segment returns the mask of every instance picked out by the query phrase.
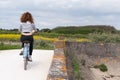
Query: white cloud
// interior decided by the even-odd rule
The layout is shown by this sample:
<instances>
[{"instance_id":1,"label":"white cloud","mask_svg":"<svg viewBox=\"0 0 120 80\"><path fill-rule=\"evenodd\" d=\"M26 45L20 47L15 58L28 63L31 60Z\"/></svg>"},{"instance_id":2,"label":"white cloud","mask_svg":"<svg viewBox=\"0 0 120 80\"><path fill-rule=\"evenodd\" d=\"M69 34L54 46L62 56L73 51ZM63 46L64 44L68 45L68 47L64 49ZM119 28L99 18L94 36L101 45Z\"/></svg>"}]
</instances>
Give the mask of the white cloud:
<instances>
[{"instance_id":1,"label":"white cloud","mask_svg":"<svg viewBox=\"0 0 120 80\"><path fill-rule=\"evenodd\" d=\"M6 8L11 6L8 4L12 3L9 1L5 1L1 0L0 3L0 8ZM9 5L9 6L8 7L8 5Z\"/></svg>"}]
</instances>

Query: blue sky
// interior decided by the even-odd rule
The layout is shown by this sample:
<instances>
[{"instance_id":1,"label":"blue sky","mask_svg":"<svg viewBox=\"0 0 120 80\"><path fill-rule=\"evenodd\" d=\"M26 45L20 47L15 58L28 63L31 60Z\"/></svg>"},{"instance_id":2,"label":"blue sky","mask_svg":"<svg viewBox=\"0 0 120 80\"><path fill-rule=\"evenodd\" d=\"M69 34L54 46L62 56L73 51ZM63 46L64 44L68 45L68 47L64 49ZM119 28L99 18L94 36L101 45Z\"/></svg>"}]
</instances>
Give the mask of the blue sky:
<instances>
[{"instance_id":1,"label":"blue sky","mask_svg":"<svg viewBox=\"0 0 120 80\"><path fill-rule=\"evenodd\" d=\"M46 28L50 28L50 29L54 28L58 26L75 26L92 25L110 25L115 27L115 28L120 30L120 0L0 0L0 28L7 29L19 28L21 14L27 11L32 13L35 23L36 27L40 29Z\"/></svg>"}]
</instances>

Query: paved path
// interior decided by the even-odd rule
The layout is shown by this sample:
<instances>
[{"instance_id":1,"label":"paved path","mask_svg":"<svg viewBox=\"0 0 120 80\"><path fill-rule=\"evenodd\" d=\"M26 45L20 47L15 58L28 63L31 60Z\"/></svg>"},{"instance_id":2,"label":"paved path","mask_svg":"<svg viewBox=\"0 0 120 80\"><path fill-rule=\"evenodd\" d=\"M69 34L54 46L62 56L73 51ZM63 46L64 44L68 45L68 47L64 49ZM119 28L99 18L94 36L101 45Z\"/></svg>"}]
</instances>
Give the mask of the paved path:
<instances>
[{"instance_id":1,"label":"paved path","mask_svg":"<svg viewBox=\"0 0 120 80\"><path fill-rule=\"evenodd\" d=\"M28 66L28 70L26 72L23 68L23 58L24 57L20 56L19 55L20 50L7 50L3 51L0 51L0 80L46 80L47 76L50 66L54 52L53 50L34 50L33 53L33 57L32 55L33 61L34 62L29 62Z\"/></svg>"}]
</instances>

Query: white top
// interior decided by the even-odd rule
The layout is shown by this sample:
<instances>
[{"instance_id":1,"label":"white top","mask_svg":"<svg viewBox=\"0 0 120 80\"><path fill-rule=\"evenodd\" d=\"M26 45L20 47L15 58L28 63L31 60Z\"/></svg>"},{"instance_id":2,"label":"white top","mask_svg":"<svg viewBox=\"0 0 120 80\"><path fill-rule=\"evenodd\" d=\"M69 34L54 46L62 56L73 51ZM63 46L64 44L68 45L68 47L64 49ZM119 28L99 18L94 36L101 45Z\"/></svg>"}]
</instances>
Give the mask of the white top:
<instances>
[{"instance_id":1,"label":"white top","mask_svg":"<svg viewBox=\"0 0 120 80\"><path fill-rule=\"evenodd\" d=\"M31 33L34 29L36 31L37 30L34 24L29 22L25 22L27 23L21 23L19 29L20 32L22 33L26 32L30 32Z\"/></svg>"}]
</instances>

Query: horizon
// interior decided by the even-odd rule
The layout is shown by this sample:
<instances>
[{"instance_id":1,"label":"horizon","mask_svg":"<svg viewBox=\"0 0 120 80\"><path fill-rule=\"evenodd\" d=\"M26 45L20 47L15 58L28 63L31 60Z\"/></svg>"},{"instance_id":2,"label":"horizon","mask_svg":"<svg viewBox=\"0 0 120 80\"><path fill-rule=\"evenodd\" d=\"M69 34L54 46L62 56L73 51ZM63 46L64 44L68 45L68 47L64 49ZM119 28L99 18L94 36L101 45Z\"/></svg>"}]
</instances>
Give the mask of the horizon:
<instances>
[{"instance_id":1,"label":"horizon","mask_svg":"<svg viewBox=\"0 0 120 80\"><path fill-rule=\"evenodd\" d=\"M50 30L61 27L89 27L87 26L92 27L112 27L117 30L118 30L120 29L116 29L114 26L110 25L85 25L81 26L57 26L53 28L41 28L43 29L36 28L40 30L45 29L50 29ZM19 28L14 28L8 29L0 28L0 29L5 30L12 30L17 29Z\"/></svg>"}]
</instances>

